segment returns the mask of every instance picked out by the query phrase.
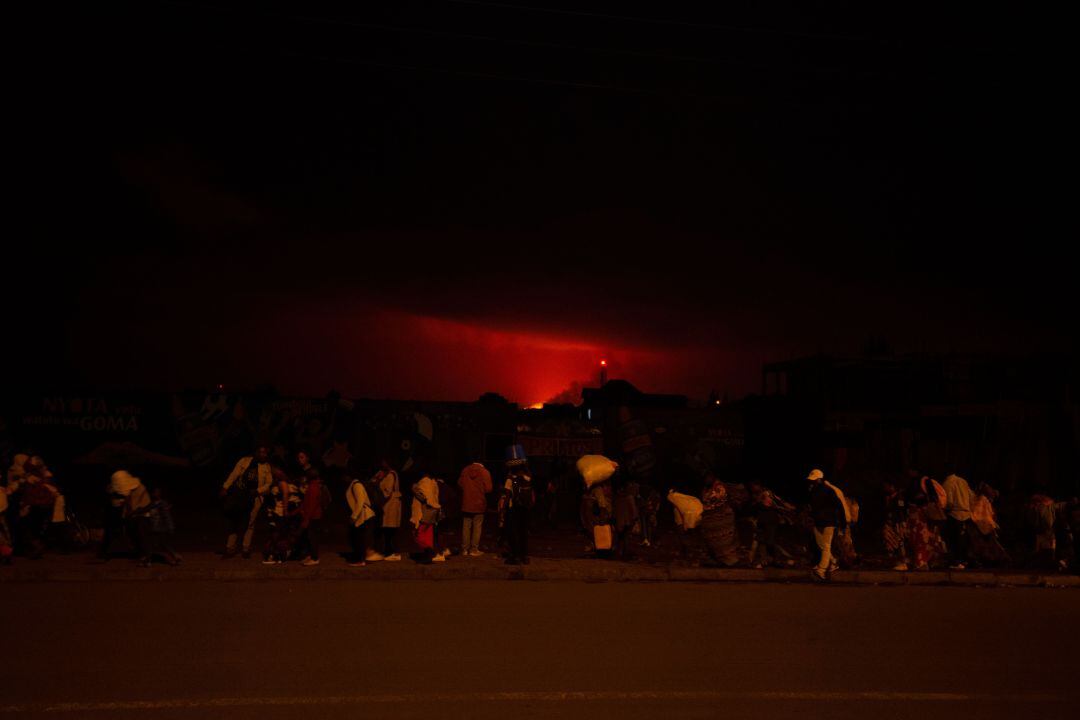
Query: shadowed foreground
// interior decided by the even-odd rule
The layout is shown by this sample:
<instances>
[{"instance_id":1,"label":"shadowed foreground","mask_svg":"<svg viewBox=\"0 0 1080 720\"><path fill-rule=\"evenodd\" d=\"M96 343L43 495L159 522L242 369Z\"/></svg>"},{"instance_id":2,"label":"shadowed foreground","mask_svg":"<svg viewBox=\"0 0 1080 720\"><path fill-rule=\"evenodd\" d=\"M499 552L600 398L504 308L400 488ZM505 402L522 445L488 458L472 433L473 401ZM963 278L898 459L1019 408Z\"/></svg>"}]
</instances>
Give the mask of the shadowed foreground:
<instances>
[{"instance_id":1,"label":"shadowed foreground","mask_svg":"<svg viewBox=\"0 0 1080 720\"><path fill-rule=\"evenodd\" d=\"M864 718L1073 717L1080 702L1079 595L1067 591L740 585L535 583L531 582L278 582L92 583L9 584L4 587L6 664L1 716L190 718L411 717L792 717Z\"/></svg>"}]
</instances>

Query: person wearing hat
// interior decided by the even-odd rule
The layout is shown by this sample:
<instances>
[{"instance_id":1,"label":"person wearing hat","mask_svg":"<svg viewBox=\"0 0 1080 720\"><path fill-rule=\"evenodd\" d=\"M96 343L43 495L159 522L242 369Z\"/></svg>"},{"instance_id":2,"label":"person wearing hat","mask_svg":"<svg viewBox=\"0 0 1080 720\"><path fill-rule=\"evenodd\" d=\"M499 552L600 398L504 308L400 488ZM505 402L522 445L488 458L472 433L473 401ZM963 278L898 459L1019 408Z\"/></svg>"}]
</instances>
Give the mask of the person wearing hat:
<instances>
[{"instance_id":1,"label":"person wearing hat","mask_svg":"<svg viewBox=\"0 0 1080 720\"><path fill-rule=\"evenodd\" d=\"M530 511L536 499L523 447L519 444L507 448L506 459L507 476L504 487L507 529L510 549L506 560L506 564L528 564L528 538Z\"/></svg>"},{"instance_id":2,"label":"person wearing hat","mask_svg":"<svg viewBox=\"0 0 1080 720\"><path fill-rule=\"evenodd\" d=\"M846 530L846 511L838 494L825 480L824 472L815 468L806 476L809 484L808 501L810 515L813 525L812 531L813 547L816 547L818 560L811 572L813 580L822 581L827 580L827 575L835 566L832 557L831 549L833 538L838 530L842 532Z\"/></svg>"}]
</instances>

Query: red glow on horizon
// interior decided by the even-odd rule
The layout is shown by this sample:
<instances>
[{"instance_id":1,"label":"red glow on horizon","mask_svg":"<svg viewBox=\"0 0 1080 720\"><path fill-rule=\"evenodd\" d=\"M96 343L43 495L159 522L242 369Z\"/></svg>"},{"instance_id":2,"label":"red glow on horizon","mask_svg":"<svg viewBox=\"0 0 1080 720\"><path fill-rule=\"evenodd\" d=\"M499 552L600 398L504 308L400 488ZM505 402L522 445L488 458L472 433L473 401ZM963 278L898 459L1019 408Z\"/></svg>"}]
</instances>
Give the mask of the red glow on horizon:
<instances>
[{"instance_id":1,"label":"red glow on horizon","mask_svg":"<svg viewBox=\"0 0 1080 720\"><path fill-rule=\"evenodd\" d=\"M733 351L697 347L628 345L582 317L581 326L541 331L531 328L526 317L519 327L477 319L448 319L360 303L329 312L324 302L275 303L272 299L258 309L235 314L220 323L203 326L197 338L200 346L229 345L241 333L257 347L275 348L273 352L253 354L196 355L171 368L169 378L156 373L153 380L177 386L244 387L266 382L285 395L321 397L332 387L347 397L427 401L474 401L485 392L495 392L523 406L547 402L581 403L581 389L597 385L597 363L611 378L624 379L646 392L673 392L704 396L731 367ZM162 322L162 335L132 347L129 336L92 336L95 343L113 342L164 365L176 340L165 332L171 324ZM106 378L117 372L134 377L143 364L119 365L102 362L90 368Z\"/></svg>"}]
</instances>

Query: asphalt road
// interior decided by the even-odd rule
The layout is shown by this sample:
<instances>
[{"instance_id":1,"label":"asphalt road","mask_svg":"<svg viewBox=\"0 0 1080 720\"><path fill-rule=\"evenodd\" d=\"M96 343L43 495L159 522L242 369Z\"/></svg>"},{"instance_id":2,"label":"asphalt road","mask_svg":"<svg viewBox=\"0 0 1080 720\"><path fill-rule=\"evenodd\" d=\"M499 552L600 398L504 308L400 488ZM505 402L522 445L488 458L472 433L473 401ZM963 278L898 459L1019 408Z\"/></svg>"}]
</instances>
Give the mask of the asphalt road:
<instances>
[{"instance_id":1,"label":"asphalt road","mask_svg":"<svg viewBox=\"0 0 1080 720\"><path fill-rule=\"evenodd\" d=\"M550 582L145 582L9 584L0 588L2 641L0 717L149 718L522 718L533 717L644 718L909 718L1078 717L1080 706L1080 593L1068 590L840 587L741 584L598 584Z\"/></svg>"}]
</instances>

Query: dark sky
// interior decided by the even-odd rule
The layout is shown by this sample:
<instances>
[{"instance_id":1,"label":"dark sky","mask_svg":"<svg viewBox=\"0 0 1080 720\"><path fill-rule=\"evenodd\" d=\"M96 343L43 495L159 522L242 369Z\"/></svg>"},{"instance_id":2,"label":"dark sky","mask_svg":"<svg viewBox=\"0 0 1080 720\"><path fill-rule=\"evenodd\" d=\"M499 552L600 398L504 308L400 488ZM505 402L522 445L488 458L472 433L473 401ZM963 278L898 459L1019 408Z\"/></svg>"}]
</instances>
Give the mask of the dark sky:
<instances>
[{"instance_id":1,"label":"dark sky","mask_svg":"<svg viewBox=\"0 0 1080 720\"><path fill-rule=\"evenodd\" d=\"M87 6L48 5L26 21L17 88L24 126L13 150L21 176L11 226L5 306L15 308L7 383L14 386L170 389L224 383L233 388L269 382L285 393L321 394L332 388L358 396L470 399L489 389L524 403L540 402L593 377L599 358L645 389L704 396L711 388L738 395L758 387L761 362L814 352L859 353L870 338L883 338L895 351L1075 351L1073 270L1051 211L1065 192L1053 188L1060 87L1030 51L1037 44L1015 17L904 6L822 11L805 3L736 5L644 2L499 2L378 0L341 6L312 2L100 2Z\"/></svg>"}]
</instances>

